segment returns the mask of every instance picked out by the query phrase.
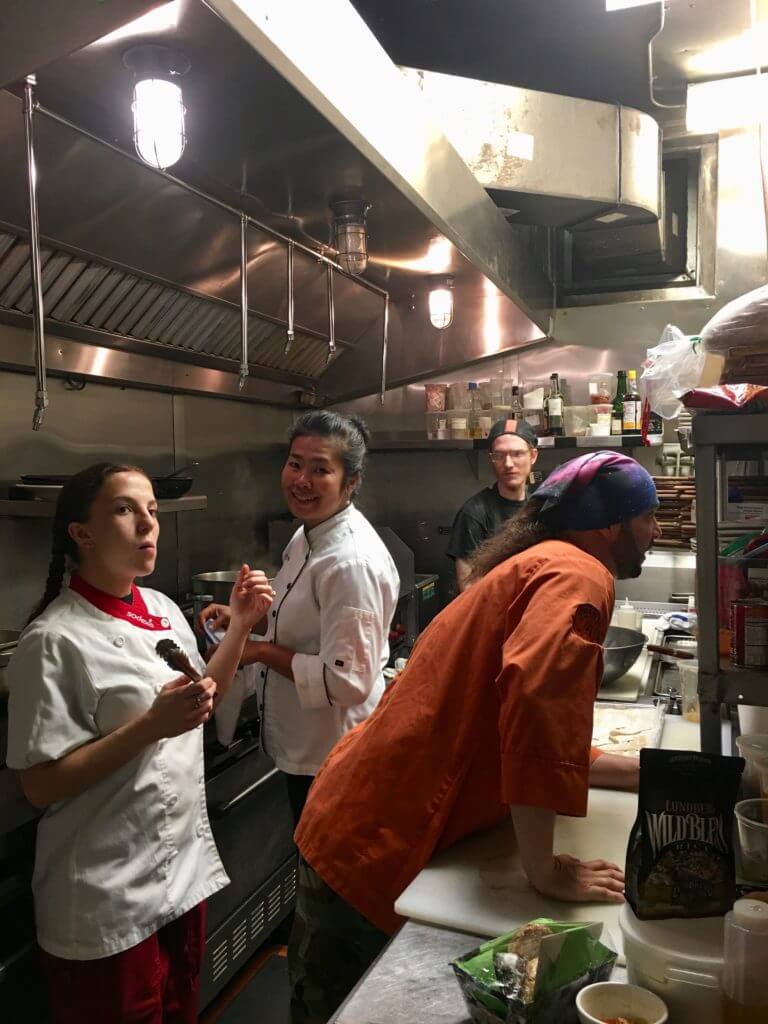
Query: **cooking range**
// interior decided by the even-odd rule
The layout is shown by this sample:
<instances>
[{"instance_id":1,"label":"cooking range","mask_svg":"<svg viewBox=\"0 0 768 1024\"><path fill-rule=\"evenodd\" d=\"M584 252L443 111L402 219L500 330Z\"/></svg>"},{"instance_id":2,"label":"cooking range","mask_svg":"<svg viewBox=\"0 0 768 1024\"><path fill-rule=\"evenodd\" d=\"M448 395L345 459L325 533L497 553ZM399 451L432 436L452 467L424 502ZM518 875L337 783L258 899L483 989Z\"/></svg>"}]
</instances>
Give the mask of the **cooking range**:
<instances>
[{"instance_id":1,"label":"cooking range","mask_svg":"<svg viewBox=\"0 0 768 1024\"><path fill-rule=\"evenodd\" d=\"M244 703L232 741L226 748L217 741L214 723L207 723L204 734L206 791L212 831L231 884L208 900L207 945L201 980L201 1009L206 1006L291 911L295 902L296 854L292 838L293 821L284 780L261 747L257 700L253 698ZM31 890L35 832L39 814L23 797L17 775L5 767L8 722L4 697L0 697L0 913L7 926L0 931L0 1017L16 1024L47 1024L49 1014L37 959ZM3 669L0 665L0 694Z\"/></svg>"}]
</instances>

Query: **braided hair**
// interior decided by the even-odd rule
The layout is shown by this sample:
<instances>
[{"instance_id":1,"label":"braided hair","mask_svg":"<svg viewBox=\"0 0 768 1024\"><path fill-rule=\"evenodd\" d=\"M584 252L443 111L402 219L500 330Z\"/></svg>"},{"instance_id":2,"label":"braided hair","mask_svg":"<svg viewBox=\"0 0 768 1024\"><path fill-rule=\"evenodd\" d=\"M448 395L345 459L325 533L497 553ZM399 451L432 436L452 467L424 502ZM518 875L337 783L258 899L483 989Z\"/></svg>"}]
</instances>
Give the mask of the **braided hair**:
<instances>
[{"instance_id":1,"label":"braided hair","mask_svg":"<svg viewBox=\"0 0 768 1024\"><path fill-rule=\"evenodd\" d=\"M60 593L66 572L78 563L78 550L68 531L70 523L87 521L93 503L106 479L117 473L136 472L146 476L145 471L136 466L102 462L91 466L72 476L64 485L58 497L52 530L51 555L44 593L27 620L27 625L40 615Z\"/></svg>"}]
</instances>

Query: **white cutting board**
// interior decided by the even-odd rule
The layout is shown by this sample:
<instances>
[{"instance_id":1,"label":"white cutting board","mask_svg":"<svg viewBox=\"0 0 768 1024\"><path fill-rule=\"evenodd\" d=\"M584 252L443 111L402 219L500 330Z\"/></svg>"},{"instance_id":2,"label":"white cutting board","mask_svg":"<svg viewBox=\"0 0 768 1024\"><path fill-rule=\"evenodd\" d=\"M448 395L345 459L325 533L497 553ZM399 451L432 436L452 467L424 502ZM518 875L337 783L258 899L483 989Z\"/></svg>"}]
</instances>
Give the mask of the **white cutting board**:
<instances>
[{"instance_id":1,"label":"white cutting board","mask_svg":"<svg viewBox=\"0 0 768 1024\"><path fill-rule=\"evenodd\" d=\"M517 854L513 825L510 820L492 829L466 838L436 856L401 895L395 905L396 912L404 917L465 932L492 937L502 934L534 918L547 916L557 920L602 921L621 955L621 938L618 925L619 904L574 904L547 899L532 889L525 876ZM587 818L557 817L554 843L556 852L567 853L585 860L603 858L624 867L628 837L636 815L637 795L593 788L589 795ZM661 746L670 749L699 749L699 727L669 714L665 720Z\"/></svg>"},{"instance_id":2,"label":"white cutting board","mask_svg":"<svg viewBox=\"0 0 768 1024\"><path fill-rule=\"evenodd\" d=\"M511 819L489 830L466 838L436 856L400 896L395 905L396 912L404 917L477 935L497 936L540 916L566 921L601 921L619 950L620 937L618 925L619 904L579 904L560 902L541 896L528 883L518 857ZM637 795L607 790L591 790L587 818L557 817L554 850L588 860L602 857L624 867L628 836L636 815Z\"/></svg>"}]
</instances>

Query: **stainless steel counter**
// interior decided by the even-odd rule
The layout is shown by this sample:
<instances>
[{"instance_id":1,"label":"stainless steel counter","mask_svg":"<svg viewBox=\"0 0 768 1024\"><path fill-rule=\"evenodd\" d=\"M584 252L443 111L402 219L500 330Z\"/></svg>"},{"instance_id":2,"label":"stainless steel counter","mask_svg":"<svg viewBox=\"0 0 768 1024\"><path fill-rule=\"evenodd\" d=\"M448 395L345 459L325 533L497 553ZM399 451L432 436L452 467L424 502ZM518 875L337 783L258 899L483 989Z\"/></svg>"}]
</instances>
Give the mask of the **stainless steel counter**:
<instances>
[{"instance_id":1,"label":"stainless steel counter","mask_svg":"<svg viewBox=\"0 0 768 1024\"><path fill-rule=\"evenodd\" d=\"M460 989L450 965L452 959L477 947L487 939L476 936L408 921L368 970L333 1018L334 1024L413 1024L416 1020L424 1024L463 1024L469 1017Z\"/></svg>"}]
</instances>

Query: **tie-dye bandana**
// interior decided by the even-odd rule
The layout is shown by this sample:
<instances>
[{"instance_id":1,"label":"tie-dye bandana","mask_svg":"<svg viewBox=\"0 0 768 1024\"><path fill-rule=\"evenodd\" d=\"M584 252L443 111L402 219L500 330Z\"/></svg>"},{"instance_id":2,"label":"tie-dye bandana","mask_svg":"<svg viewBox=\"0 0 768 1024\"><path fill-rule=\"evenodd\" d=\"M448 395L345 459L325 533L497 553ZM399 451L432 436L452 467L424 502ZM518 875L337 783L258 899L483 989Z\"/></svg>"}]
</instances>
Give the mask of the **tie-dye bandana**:
<instances>
[{"instance_id":1,"label":"tie-dye bandana","mask_svg":"<svg viewBox=\"0 0 768 1024\"><path fill-rule=\"evenodd\" d=\"M532 496L538 501L542 501L541 515L546 522L558 529L587 530L603 528L635 517L656 507L658 503L654 482L646 470L630 457L611 451L598 451L575 458L555 469Z\"/></svg>"}]
</instances>

